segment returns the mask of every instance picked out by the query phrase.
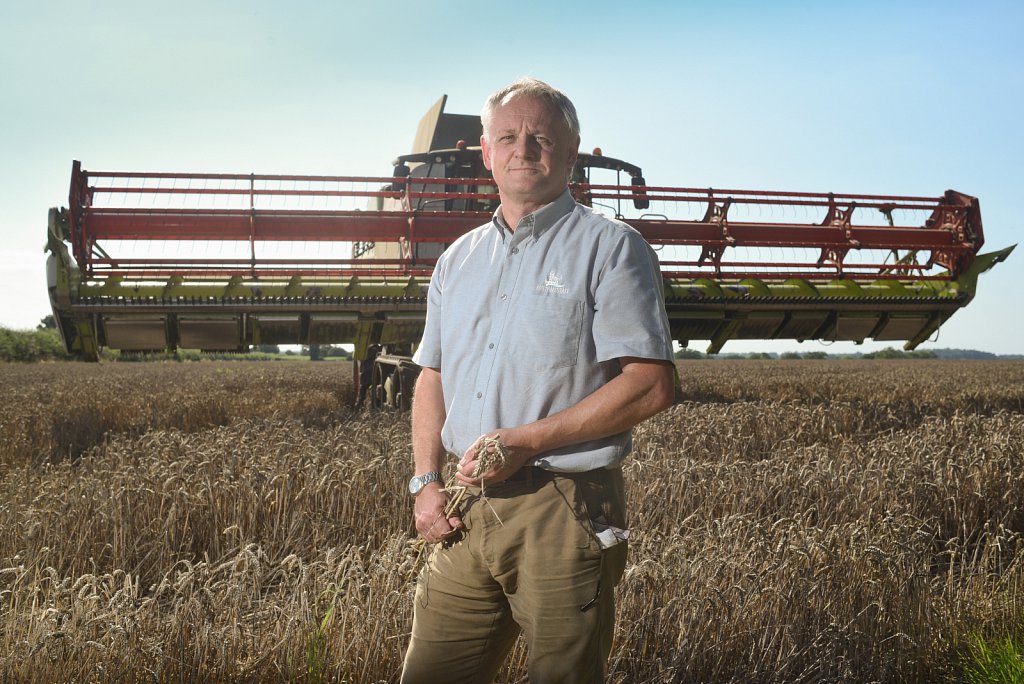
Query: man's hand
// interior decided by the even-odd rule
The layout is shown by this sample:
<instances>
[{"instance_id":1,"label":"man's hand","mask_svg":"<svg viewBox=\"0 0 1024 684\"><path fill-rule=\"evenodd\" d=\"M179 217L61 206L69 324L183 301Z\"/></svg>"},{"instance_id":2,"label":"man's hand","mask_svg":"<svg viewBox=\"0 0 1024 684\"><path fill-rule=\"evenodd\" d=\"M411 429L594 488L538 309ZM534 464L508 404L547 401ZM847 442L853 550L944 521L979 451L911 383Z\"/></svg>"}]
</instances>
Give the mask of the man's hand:
<instances>
[{"instance_id":1,"label":"man's hand","mask_svg":"<svg viewBox=\"0 0 1024 684\"><path fill-rule=\"evenodd\" d=\"M415 497L414 510L414 517L417 531L425 541L432 544L440 542L463 527L463 522L456 511L451 517L445 517L444 510L450 498L443 490L440 482L433 482L425 486Z\"/></svg>"},{"instance_id":2,"label":"man's hand","mask_svg":"<svg viewBox=\"0 0 1024 684\"><path fill-rule=\"evenodd\" d=\"M511 429L504 429L480 436L467 450L459 462L456 477L459 485L479 487L503 481L519 470L526 462L537 454L535 450L519 442L521 430ZM482 462L491 464L475 476L474 472ZM496 439L504 453L504 460L498 454L498 447L490 442Z\"/></svg>"}]
</instances>

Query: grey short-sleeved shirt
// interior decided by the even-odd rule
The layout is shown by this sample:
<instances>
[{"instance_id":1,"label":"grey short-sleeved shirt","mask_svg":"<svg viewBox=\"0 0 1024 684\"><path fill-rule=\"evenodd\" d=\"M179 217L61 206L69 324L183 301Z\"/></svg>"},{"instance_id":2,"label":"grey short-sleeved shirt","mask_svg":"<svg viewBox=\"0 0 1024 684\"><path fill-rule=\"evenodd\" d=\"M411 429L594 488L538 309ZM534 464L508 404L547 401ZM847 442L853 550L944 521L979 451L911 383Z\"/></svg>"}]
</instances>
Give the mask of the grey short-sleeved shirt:
<instances>
[{"instance_id":1,"label":"grey short-sleeved shirt","mask_svg":"<svg viewBox=\"0 0 1024 684\"><path fill-rule=\"evenodd\" d=\"M523 218L513 234L504 227L499 208L490 222L462 236L439 258L430 283L425 333L413 359L422 366L440 369L446 414L441 440L446 450L460 456L481 435L494 430L519 426L555 413L578 403L621 372L617 358L630 357L672 361L672 343L663 301L663 287L656 255L640 234L626 224L603 217L575 202L568 190L554 202ZM632 447L630 430L616 435L540 454L532 463L552 470L573 472L618 465Z\"/></svg>"}]
</instances>

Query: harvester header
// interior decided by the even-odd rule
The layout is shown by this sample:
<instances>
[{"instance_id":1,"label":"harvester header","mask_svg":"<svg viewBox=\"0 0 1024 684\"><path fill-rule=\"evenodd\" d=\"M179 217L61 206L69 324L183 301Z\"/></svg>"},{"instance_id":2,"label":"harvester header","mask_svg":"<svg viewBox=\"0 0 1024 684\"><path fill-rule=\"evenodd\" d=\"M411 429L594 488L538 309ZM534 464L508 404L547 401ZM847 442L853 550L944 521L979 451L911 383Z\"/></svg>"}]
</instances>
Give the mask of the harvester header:
<instances>
[{"instance_id":1,"label":"harvester header","mask_svg":"<svg viewBox=\"0 0 1024 684\"><path fill-rule=\"evenodd\" d=\"M149 352L185 348L237 351L264 344L353 344L357 360L381 351L408 354L422 335L428 281L438 255L457 237L488 220L499 203L495 186L483 166L479 147L465 144L479 139L479 118L443 113L443 97L421 122L413 153L396 158L391 175L380 177L91 171L73 163L68 208L50 210L48 275L51 303L67 349L92 360L102 348ZM978 275L1007 257L1013 247L986 254L979 200L952 190L930 197L742 190L648 185L639 166L595 152L580 155L569 186L577 201L629 222L658 251L664 278L664 295L674 338L682 345L706 339L713 354L731 339L903 340L909 350L926 340L975 294Z\"/></svg>"}]
</instances>

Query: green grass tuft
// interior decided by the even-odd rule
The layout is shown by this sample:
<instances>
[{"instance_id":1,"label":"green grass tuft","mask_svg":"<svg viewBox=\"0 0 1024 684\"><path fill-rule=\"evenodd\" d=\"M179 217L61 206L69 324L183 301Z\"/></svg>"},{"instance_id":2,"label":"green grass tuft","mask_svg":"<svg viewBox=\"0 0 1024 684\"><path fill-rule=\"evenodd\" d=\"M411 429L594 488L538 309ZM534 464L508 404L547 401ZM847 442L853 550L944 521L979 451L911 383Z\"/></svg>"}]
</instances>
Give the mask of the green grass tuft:
<instances>
[{"instance_id":1,"label":"green grass tuft","mask_svg":"<svg viewBox=\"0 0 1024 684\"><path fill-rule=\"evenodd\" d=\"M962 681L966 684L1024 684L1024 644L1009 636L994 640L988 640L977 634L971 641L969 652L962 654Z\"/></svg>"}]
</instances>

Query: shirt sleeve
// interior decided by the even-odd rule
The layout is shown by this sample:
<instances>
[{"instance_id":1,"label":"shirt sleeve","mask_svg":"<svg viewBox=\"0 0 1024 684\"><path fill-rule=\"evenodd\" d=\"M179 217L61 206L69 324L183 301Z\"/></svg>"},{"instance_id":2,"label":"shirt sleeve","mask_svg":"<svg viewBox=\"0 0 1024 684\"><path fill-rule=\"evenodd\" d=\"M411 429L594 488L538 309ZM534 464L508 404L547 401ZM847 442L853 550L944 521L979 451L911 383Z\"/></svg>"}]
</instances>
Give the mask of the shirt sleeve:
<instances>
[{"instance_id":1,"label":"shirt sleeve","mask_svg":"<svg viewBox=\"0 0 1024 684\"><path fill-rule=\"evenodd\" d=\"M432 273L427 296L427 310L422 338L413 356L413 361L422 367L435 368L441 368L442 355L441 351L442 329L442 293L441 282L443 278L443 254Z\"/></svg>"},{"instance_id":2,"label":"shirt sleeve","mask_svg":"<svg viewBox=\"0 0 1024 684\"><path fill-rule=\"evenodd\" d=\"M602 362L624 357L672 361L673 347L664 301L664 288L657 256L641 235L630 227L622 231L601 268L595 293L595 306L593 335L598 361Z\"/></svg>"}]
</instances>

